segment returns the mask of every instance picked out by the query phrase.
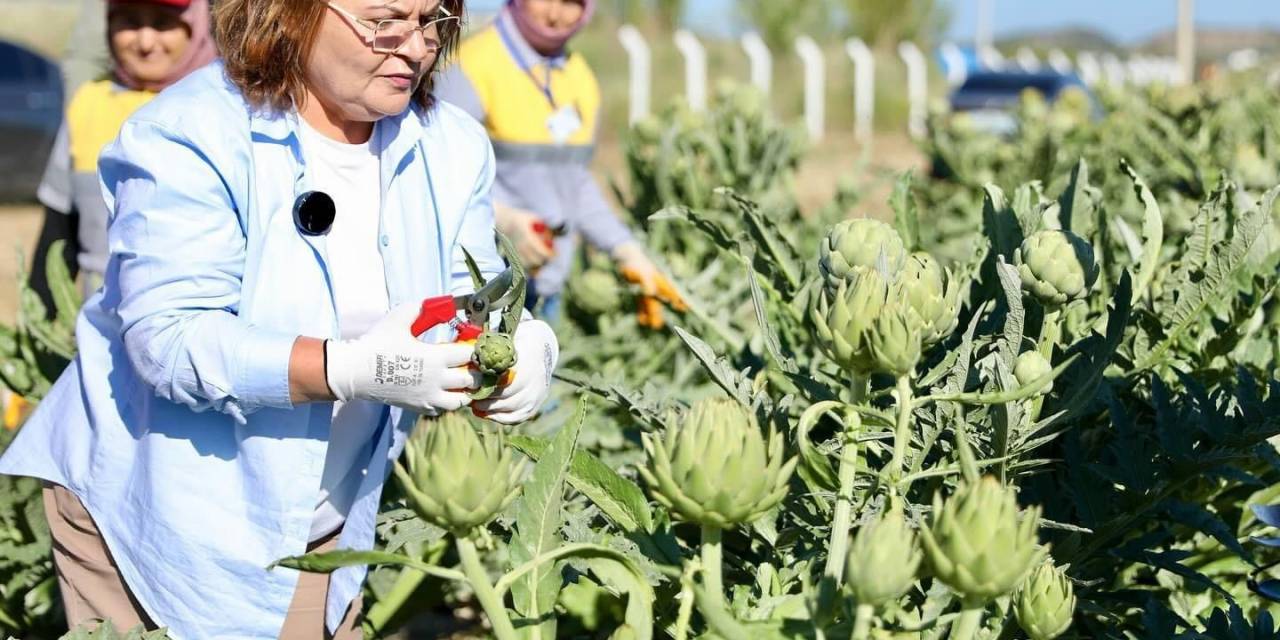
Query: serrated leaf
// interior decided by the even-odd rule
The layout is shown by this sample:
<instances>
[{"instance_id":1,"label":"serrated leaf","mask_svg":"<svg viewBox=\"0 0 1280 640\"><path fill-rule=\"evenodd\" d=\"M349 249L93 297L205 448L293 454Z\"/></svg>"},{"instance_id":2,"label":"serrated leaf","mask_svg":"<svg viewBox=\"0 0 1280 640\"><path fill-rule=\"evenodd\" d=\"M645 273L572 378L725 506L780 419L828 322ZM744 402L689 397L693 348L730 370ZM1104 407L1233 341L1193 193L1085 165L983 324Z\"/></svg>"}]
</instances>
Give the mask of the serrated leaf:
<instances>
[{"instance_id":1,"label":"serrated leaf","mask_svg":"<svg viewBox=\"0 0 1280 640\"><path fill-rule=\"evenodd\" d=\"M1143 243L1139 270L1135 278L1133 298L1140 302L1146 295L1162 258L1164 223L1160 208L1153 194L1145 182L1127 161L1122 158L1121 169L1133 180L1135 193L1144 206Z\"/></svg>"},{"instance_id":2,"label":"serrated leaf","mask_svg":"<svg viewBox=\"0 0 1280 640\"><path fill-rule=\"evenodd\" d=\"M1170 501L1166 506L1166 511L1174 521L1203 533L1215 539L1240 557L1248 561L1252 562L1252 554L1239 543L1230 526L1219 517L1202 506L1180 501Z\"/></svg>"},{"instance_id":3,"label":"serrated leaf","mask_svg":"<svg viewBox=\"0 0 1280 640\"><path fill-rule=\"evenodd\" d=\"M907 251L914 251L920 247L920 231L918 207L912 191L914 176L910 170L900 175L894 186L889 202L890 207L894 213L893 226L902 239Z\"/></svg>"},{"instance_id":4,"label":"serrated leaf","mask_svg":"<svg viewBox=\"0 0 1280 640\"><path fill-rule=\"evenodd\" d=\"M568 482L594 504L614 523L627 533L640 531L652 532L654 524L651 509L640 487L630 480L624 478L589 452L575 450L569 469ZM542 438L516 435L508 438L508 443L536 461L541 459L549 446L549 441Z\"/></svg>"}]
</instances>

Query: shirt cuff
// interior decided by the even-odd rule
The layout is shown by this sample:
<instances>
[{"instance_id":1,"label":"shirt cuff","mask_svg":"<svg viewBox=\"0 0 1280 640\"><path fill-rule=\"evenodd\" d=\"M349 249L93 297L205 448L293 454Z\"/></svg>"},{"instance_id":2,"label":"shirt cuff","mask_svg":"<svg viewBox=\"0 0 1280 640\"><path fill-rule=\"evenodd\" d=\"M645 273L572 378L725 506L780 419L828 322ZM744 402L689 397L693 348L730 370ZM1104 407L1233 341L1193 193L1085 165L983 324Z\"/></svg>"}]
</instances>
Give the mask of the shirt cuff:
<instances>
[{"instance_id":1,"label":"shirt cuff","mask_svg":"<svg viewBox=\"0 0 1280 640\"><path fill-rule=\"evenodd\" d=\"M256 328L245 333L236 353L240 366L234 381L234 394L241 406L249 411L254 407L292 408L289 380L289 367L293 346L299 336L289 333Z\"/></svg>"}]
</instances>

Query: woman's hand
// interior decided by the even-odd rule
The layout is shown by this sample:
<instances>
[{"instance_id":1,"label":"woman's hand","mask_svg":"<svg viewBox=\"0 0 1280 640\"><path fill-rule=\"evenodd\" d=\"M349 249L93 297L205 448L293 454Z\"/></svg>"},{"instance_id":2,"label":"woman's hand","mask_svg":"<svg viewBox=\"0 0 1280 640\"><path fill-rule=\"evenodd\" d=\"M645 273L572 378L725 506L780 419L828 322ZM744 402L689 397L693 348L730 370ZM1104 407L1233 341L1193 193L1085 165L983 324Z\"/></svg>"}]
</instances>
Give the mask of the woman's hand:
<instances>
[{"instance_id":1,"label":"woman's hand","mask_svg":"<svg viewBox=\"0 0 1280 640\"><path fill-rule=\"evenodd\" d=\"M513 380L488 399L474 402L472 406L476 414L502 424L516 424L532 418L538 412L548 395L552 377L558 358L558 342L550 326L539 320L526 320L518 325L514 337L516 353L516 365L512 370Z\"/></svg>"},{"instance_id":2,"label":"woman's hand","mask_svg":"<svg viewBox=\"0 0 1280 640\"><path fill-rule=\"evenodd\" d=\"M326 356L325 369L328 386L338 400L364 399L374 401L429 415L456 410L471 403L466 391L478 388L479 373L468 368L473 352L473 345L461 343L431 344L421 342L410 333L410 326L421 308L416 304L404 304L393 309L367 333L353 340L330 340L325 343Z\"/></svg>"},{"instance_id":3,"label":"woman's hand","mask_svg":"<svg viewBox=\"0 0 1280 640\"><path fill-rule=\"evenodd\" d=\"M545 230L545 225L536 214L522 209L496 204L495 209L495 225L499 231L510 239L524 267L531 273L536 271L552 259L555 255L552 237Z\"/></svg>"}]
</instances>

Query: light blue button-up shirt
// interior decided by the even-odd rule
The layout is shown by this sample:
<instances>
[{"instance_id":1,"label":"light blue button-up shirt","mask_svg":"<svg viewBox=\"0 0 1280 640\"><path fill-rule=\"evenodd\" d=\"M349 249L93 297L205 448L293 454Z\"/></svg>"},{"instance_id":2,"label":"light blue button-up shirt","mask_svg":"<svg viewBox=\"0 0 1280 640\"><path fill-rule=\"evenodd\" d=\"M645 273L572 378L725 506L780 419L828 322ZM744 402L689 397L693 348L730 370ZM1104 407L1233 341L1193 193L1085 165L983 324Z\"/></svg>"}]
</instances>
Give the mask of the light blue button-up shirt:
<instances>
[{"instance_id":1,"label":"light blue button-up shirt","mask_svg":"<svg viewBox=\"0 0 1280 640\"><path fill-rule=\"evenodd\" d=\"M112 217L109 232L110 258L103 288L86 303L76 325L79 353L0 460L0 473L38 477L66 486L79 497L95 520L131 592L150 617L177 638L275 638L281 628L299 576L294 570L266 567L279 558L304 553L315 509L333 408L331 402L291 406L287 368L296 336L337 337L338 327L326 263L326 238L298 234L291 214L296 195L325 186L309 182L295 115L252 112L216 62L172 87L133 115L101 158L100 171ZM441 102L429 111L416 107L377 123L374 142L380 152L382 193L380 245L391 306L472 287L461 249L465 247L490 276L504 267L495 249L490 194L495 171L492 147L478 122L454 107ZM341 548L370 549L383 482L417 416L390 407L378 428L364 479L338 542ZM357 594L366 572L362 566L334 573L327 601L327 622L333 630ZM427 339L449 340L441 331Z\"/></svg>"}]
</instances>

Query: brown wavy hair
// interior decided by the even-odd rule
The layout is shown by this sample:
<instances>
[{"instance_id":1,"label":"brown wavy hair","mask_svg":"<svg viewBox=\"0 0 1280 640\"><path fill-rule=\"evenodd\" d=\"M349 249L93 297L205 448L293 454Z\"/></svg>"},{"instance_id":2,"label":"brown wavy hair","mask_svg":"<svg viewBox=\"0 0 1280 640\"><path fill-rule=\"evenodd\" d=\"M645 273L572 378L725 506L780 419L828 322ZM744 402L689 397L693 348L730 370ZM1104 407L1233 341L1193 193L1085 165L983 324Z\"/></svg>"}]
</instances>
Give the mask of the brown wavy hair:
<instances>
[{"instance_id":1,"label":"brown wavy hair","mask_svg":"<svg viewBox=\"0 0 1280 640\"><path fill-rule=\"evenodd\" d=\"M218 0L213 5L214 32L228 79L238 87L250 105L259 109L288 110L305 99L304 69L328 6L321 0ZM435 74L440 65L456 51L462 29L459 22L454 22L443 36L440 51L413 98L425 107L432 106ZM453 15L464 16L464 0L441 0L441 4Z\"/></svg>"}]
</instances>

